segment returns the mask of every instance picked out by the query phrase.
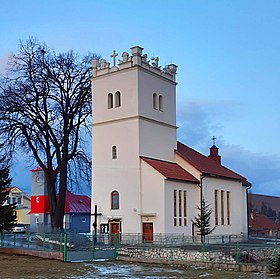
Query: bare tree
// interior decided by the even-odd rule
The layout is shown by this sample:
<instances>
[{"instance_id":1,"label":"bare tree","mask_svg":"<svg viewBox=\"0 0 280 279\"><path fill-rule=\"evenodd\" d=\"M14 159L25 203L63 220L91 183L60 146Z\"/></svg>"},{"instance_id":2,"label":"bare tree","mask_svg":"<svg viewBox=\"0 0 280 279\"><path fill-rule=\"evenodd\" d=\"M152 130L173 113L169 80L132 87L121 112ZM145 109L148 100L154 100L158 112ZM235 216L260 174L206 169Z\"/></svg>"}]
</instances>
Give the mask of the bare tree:
<instances>
[{"instance_id":1,"label":"bare tree","mask_svg":"<svg viewBox=\"0 0 280 279\"><path fill-rule=\"evenodd\" d=\"M33 158L43 170L46 178L52 227L63 228L63 221L67 183L70 173L69 169L74 172L79 171L80 174L90 174L90 161L85 151L83 138L90 131L91 115L91 71L90 62L96 55L90 54L81 58L72 51L57 54L45 44L39 43L35 38L31 38L25 42L20 43L19 53L11 55L9 62L9 71L0 79L0 137L4 144L6 156L13 158L17 149Z\"/></svg>"}]
</instances>

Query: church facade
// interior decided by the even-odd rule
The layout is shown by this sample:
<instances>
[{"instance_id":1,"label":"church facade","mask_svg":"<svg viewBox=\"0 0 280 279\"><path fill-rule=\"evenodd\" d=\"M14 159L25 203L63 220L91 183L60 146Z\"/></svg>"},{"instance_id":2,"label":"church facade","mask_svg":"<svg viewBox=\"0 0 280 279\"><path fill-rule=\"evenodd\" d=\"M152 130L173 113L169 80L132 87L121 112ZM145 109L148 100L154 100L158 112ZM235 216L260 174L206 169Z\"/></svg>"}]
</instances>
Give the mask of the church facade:
<instances>
[{"instance_id":1,"label":"church facade","mask_svg":"<svg viewBox=\"0 0 280 279\"><path fill-rule=\"evenodd\" d=\"M92 175L92 231L116 233L141 233L150 237L156 233L183 233L187 235L196 235L196 230L191 222L197 214L197 209L203 197L213 210L211 221L215 229L213 234L247 234L247 188L251 185L245 178L222 166L220 160L217 147L213 145L210 150L210 157L205 156L177 141L176 112L176 72L178 67L174 64L170 64L161 69L158 57L151 57L151 63L143 52L143 48L137 46L131 48L131 54L123 51L121 60L116 63L117 52L112 53L113 66L104 59L92 61L93 76L92 81L93 102L92 145L92 158L93 162Z\"/></svg>"}]
</instances>

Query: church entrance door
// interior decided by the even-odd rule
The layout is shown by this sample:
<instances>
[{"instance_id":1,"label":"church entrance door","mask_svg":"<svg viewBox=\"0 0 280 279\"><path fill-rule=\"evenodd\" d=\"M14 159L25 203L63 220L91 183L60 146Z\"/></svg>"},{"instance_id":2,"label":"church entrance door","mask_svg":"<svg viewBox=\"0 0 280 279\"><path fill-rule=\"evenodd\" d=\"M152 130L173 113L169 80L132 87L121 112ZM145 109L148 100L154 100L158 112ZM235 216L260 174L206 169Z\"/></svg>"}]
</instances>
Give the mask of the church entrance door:
<instances>
[{"instance_id":1,"label":"church entrance door","mask_svg":"<svg viewBox=\"0 0 280 279\"><path fill-rule=\"evenodd\" d=\"M153 223L143 223L143 241L145 241L147 243L152 243L153 241Z\"/></svg>"},{"instance_id":2,"label":"church entrance door","mask_svg":"<svg viewBox=\"0 0 280 279\"><path fill-rule=\"evenodd\" d=\"M120 223L118 222L110 222L110 229L111 239L111 243L114 244L114 242L115 238L119 239L120 229Z\"/></svg>"}]
</instances>

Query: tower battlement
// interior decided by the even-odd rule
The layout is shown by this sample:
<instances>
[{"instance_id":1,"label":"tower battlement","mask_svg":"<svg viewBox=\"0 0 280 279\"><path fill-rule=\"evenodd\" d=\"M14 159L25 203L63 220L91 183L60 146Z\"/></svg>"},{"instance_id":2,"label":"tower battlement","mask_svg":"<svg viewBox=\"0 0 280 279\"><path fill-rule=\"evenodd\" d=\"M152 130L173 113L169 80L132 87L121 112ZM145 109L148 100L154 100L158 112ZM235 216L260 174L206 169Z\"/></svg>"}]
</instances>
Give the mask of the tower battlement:
<instances>
[{"instance_id":1,"label":"tower battlement","mask_svg":"<svg viewBox=\"0 0 280 279\"><path fill-rule=\"evenodd\" d=\"M117 63L116 60L118 53L114 50L111 56L113 61L113 66L103 58L100 60L95 59L92 61L93 77L95 77L114 72L128 68L134 67L135 66L139 66L159 75L175 82L176 81L177 65L173 64L169 64L162 68L159 65L159 57L155 56L151 57L148 61L148 55L142 53L144 48L137 46L131 48L131 55L127 52L122 52L122 59L119 59Z\"/></svg>"}]
</instances>

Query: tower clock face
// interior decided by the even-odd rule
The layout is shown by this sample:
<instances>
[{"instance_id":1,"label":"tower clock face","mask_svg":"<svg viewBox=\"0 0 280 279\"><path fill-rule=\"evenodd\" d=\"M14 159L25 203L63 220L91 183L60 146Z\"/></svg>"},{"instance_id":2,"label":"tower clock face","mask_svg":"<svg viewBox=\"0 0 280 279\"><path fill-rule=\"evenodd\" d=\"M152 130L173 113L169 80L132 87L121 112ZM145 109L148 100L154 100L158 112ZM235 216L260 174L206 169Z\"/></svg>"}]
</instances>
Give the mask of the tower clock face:
<instances>
[{"instance_id":1,"label":"tower clock face","mask_svg":"<svg viewBox=\"0 0 280 279\"><path fill-rule=\"evenodd\" d=\"M39 197L36 197L36 203L39 203Z\"/></svg>"}]
</instances>

